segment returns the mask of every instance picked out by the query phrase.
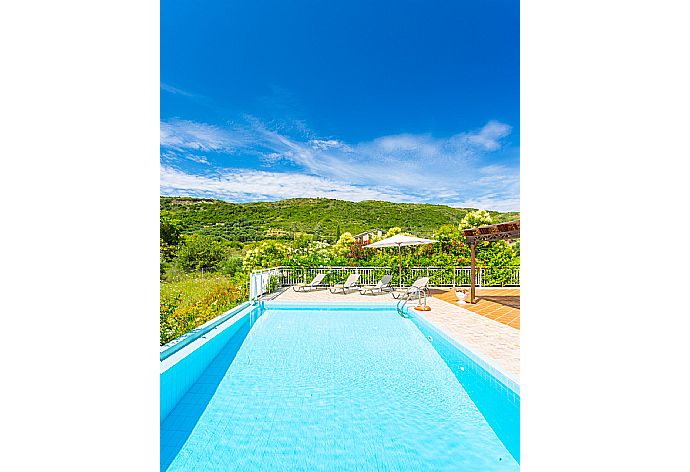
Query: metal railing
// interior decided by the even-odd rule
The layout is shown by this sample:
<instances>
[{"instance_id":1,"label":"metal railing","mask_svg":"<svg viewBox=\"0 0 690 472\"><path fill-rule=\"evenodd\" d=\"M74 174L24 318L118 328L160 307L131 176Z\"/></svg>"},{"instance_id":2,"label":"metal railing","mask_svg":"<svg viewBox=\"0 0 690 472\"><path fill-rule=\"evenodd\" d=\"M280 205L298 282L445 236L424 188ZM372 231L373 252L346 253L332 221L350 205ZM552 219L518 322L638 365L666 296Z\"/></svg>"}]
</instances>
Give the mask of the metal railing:
<instances>
[{"instance_id":1,"label":"metal railing","mask_svg":"<svg viewBox=\"0 0 690 472\"><path fill-rule=\"evenodd\" d=\"M359 285L375 285L383 275L389 274L393 276L392 285L400 287L410 286L417 278L425 276L430 277L429 286L436 287L470 287L471 270L469 266L439 267L404 267L400 275L397 267L361 267L339 266L299 267L278 266L268 269L252 271L252 277L261 277L262 281L256 285L260 291L259 295L265 294L272 285L290 286L300 283L309 283L318 273L325 273L326 277L323 283L328 284L342 283L352 273L360 273ZM477 287L518 287L520 283L520 267L495 267L487 268L477 267L475 275L475 282Z\"/></svg>"},{"instance_id":2,"label":"metal railing","mask_svg":"<svg viewBox=\"0 0 690 472\"><path fill-rule=\"evenodd\" d=\"M410 288L408 291L399 298L396 304L396 308L400 316L405 317L409 317L405 311L405 307L410 300L416 295L419 305L426 305L427 295L427 290L414 287L414 289ZM424 301L422 303L422 296Z\"/></svg>"},{"instance_id":3,"label":"metal railing","mask_svg":"<svg viewBox=\"0 0 690 472\"><path fill-rule=\"evenodd\" d=\"M252 301L265 294L273 291L277 285L283 285L281 282L281 268L279 267L252 271L250 275L249 288L249 300Z\"/></svg>"}]
</instances>

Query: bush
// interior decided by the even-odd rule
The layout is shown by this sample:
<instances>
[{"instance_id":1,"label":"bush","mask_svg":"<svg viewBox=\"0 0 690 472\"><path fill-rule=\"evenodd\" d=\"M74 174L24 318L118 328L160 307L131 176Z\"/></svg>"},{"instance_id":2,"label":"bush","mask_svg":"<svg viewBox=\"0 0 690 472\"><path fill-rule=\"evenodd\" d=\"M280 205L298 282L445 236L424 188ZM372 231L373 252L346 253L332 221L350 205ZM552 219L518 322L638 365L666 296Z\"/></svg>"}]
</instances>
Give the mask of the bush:
<instances>
[{"instance_id":1,"label":"bush","mask_svg":"<svg viewBox=\"0 0 690 472\"><path fill-rule=\"evenodd\" d=\"M185 237L183 242L177 250L177 257L175 261L184 271L197 271L203 269L216 269L222 261L226 259L226 254L222 244L218 241L208 236L195 234Z\"/></svg>"},{"instance_id":2,"label":"bush","mask_svg":"<svg viewBox=\"0 0 690 472\"><path fill-rule=\"evenodd\" d=\"M492 224L492 218L490 214L485 210L476 210L467 213L461 221L459 225L460 230L464 229L473 228L486 225Z\"/></svg>"},{"instance_id":3,"label":"bush","mask_svg":"<svg viewBox=\"0 0 690 472\"><path fill-rule=\"evenodd\" d=\"M290 249L288 258L282 264L294 267L317 267L323 265L329 265L332 261L332 248L328 243L320 241L311 242L307 245L302 247L296 246Z\"/></svg>"},{"instance_id":4,"label":"bush","mask_svg":"<svg viewBox=\"0 0 690 472\"><path fill-rule=\"evenodd\" d=\"M243 261L243 268L246 270L252 270L265 268L269 268L275 266L282 265L288 258L290 247L277 241L271 240L263 242L254 249L248 251Z\"/></svg>"},{"instance_id":5,"label":"bush","mask_svg":"<svg viewBox=\"0 0 690 472\"><path fill-rule=\"evenodd\" d=\"M344 232L339 238L335 245L332 246L333 254L337 257L346 257L349 255L351 246L355 243L355 239L350 232Z\"/></svg>"},{"instance_id":6,"label":"bush","mask_svg":"<svg viewBox=\"0 0 690 472\"><path fill-rule=\"evenodd\" d=\"M160 221L160 248L161 256L165 262L170 262L175 257L178 244L179 244L181 231L181 226L179 222L175 220L171 220L170 218L162 217Z\"/></svg>"},{"instance_id":7,"label":"bush","mask_svg":"<svg viewBox=\"0 0 690 472\"><path fill-rule=\"evenodd\" d=\"M399 227L391 227L387 232L384 237L384 239L387 238L391 237L395 235L400 234L402 233L402 229Z\"/></svg>"},{"instance_id":8,"label":"bush","mask_svg":"<svg viewBox=\"0 0 690 472\"><path fill-rule=\"evenodd\" d=\"M218 269L222 274L227 275L231 277L237 274L242 271L243 267L243 259L240 257L234 256L236 257L230 257L226 259L220 263Z\"/></svg>"},{"instance_id":9,"label":"bush","mask_svg":"<svg viewBox=\"0 0 690 472\"><path fill-rule=\"evenodd\" d=\"M164 257L162 253L160 255L160 280L162 281L164 278L166 272L169 268L170 264L166 262Z\"/></svg>"}]
</instances>

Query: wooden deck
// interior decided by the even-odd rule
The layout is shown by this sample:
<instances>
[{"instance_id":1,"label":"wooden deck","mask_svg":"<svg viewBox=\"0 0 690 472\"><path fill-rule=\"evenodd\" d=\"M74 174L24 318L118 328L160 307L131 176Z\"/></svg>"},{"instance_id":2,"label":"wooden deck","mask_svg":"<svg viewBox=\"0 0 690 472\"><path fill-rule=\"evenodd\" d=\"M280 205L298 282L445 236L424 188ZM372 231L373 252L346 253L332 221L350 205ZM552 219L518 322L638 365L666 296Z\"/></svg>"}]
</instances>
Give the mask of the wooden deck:
<instances>
[{"instance_id":1,"label":"wooden deck","mask_svg":"<svg viewBox=\"0 0 690 472\"><path fill-rule=\"evenodd\" d=\"M520 330L520 288L478 288L476 293L478 301L476 304L457 304L457 298L453 290L431 289L432 296L439 299L463 308L477 314Z\"/></svg>"}]
</instances>

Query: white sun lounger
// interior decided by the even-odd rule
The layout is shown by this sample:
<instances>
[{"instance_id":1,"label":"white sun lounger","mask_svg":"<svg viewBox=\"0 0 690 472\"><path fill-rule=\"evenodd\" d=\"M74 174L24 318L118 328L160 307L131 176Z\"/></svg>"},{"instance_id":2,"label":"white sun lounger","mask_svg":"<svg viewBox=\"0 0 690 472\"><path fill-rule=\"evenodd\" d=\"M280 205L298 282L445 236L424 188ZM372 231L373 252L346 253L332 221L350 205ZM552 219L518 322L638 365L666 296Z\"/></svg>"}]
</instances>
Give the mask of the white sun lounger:
<instances>
[{"instance_id":1,"label":"white sun lounger","mask_svg":"<svg viewBox=\"0 0 690 472\"><path fill-rule=\"evenodd\" d=\"M320 287L327 287L322 282L326 274L321 273L317 274L311 282L307 284L302 283L297 285L293 286L293 290L297 292L304 292L318 289Z\"/></svg>"},{"instance_id":2,"label":"white sun lounger","mask_svg":"<svg viewBox=\"0 0 690 472\"><path fill-rule=\"evenodd\" d=\"M420 296L423 291L428 295L428 288L427 286L430 279L429 277L419 277L409 288L392 292L393 297L397 299L401 298L407 294Z\"/></svg>"},{"instance_id":3,"label":"white sun lounger","mask_svg":"<svg viewBox=\"0 0 690 472\"><path fill-rule=\"evenodd\" d=\"M391 291L393 290L390 284L393 276L391 275L384 275L381 279L377 284L372 286L368 286L360 288L360 294L364 295L369 291L372 295L376 292L382 293L385 291Z\"/></svg>"},{"instance_id":4,"label":"white sun lounger","mask_svg":"<svg viewBox=\"0 0 690 472\"><path fill-rule=\"evenodd\" d=\"M336 284L330 287L331 293L336 293L342 289L343 294L347 293L347 291L356 288L357 284L360 274L350 274L347 279L343 284Z\"/></svg>"}]
</instances>

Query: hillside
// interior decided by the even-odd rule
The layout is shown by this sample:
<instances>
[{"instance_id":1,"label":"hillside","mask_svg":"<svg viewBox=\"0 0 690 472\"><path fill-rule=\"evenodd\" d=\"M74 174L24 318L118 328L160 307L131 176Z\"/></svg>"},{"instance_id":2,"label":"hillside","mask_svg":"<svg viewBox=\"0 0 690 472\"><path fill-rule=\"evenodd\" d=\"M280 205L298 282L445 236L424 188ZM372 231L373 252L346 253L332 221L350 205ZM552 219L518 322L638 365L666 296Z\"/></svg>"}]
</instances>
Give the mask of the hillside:
<instances>
[{"instance_id":1,"label":"hillside","mask_svg":"<svg viewBox=\"0 0 690 472\"><path fill-rule=\"evenodd\" d=\"M348 231L354 234L374 228L385 230L397 226L418 236L429 236L443 224L457 224L471 208L454 208L442 205L395 203L379 201L354 202L321 198L315 199L291 199L273 202L231 203L218 200L181 197L160 197L161 217L178 221L187 233L202 233L212 235L228 240L243 242L270 239L290 238L293 232L299 231L312 233L325 240L334 241L338 233ZM502 213L490 212L495 222L501 222L519 219L519 212Z\"/></svg>"}]
</instances>

